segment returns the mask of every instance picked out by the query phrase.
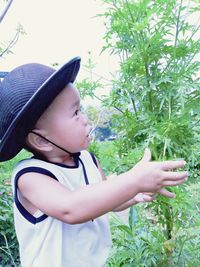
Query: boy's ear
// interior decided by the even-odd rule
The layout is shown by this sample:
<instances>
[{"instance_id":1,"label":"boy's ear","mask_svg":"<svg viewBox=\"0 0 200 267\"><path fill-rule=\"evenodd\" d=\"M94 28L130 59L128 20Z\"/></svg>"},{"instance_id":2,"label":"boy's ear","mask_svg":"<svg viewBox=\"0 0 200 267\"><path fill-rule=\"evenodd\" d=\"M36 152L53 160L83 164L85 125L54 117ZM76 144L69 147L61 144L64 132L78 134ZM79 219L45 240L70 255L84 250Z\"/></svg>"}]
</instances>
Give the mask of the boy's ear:
<instances>
[{"instance_id":1,"label":"boy's ear","mask_svg":"<svg viewBox=\"0 0 200 267\"><path fill-rule=\"evenodd\" d=\"M26 140L28 145L30 145L32 148L42 152L43 151L49 152L51 151L53 147L51 143L48 142L48 141L41 137L37 135L32 132L31 131L28 135ZM35 130L34 128L34 132L36 132L40 134L42 136L44 136L45 133L44 132L40 130Z\"/></svg>"}]
</instances>

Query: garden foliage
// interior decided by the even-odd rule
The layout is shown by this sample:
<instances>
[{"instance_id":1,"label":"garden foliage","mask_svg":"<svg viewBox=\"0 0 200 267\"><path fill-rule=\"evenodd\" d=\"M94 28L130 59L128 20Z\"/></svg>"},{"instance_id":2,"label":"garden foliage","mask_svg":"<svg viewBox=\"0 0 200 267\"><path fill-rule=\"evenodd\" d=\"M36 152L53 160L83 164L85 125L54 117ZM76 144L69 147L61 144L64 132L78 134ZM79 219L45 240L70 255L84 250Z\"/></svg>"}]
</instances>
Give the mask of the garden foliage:
<instances>
[{"instance_id":1,"label":"garden foliage","mask_svg":"<svg viewBox=\"0 0 200 267\"><path fill-rule=\"evenodd\" d=\"M184 158L187 162L186 169L190 172L189 180L183 185L176 188L169 188L177 194L176 200L167 199L160 196L151 204L141 208L131 208L129 225L114 224L114 247L109 266L199 266L200 262L199 242L200 244L199 231L200 224L199 215L199 198L195 198L199 191L200 157L200 88L199 79L200 63L198 59L200 55L199 22L200 10L199 1L187 1L161 0L157 1L145 0L137 1L123 0L119 1L103 0L106 5L106 12L100 15L106 19L105 45L102 51L107 50L119 57L120 66L117 79L113 80L113 85L110 95L104 103L109 107L116 107L120 112L113 117L112 123L118 136L112 156L111 162L107 159L101 159L107 166L111 163L108 171L115 171L119 173L133 166L137 157L147 147L151 148L153 160L165 160L177 158ZM151 213L152 219L144 220L143 216ZM142 218L142 220L136 220L135 217Z\"/></svg>"},{"instance_id":2,"label":"garden foliage","mask_svg":"<svg viewBox=\"0 0 200 267\"><path fill-rule=\"evenodd\" d=\"M15 164L22 159L26 157L31 156L27 152L23 151L13 159L7 162L0 163L0 220L0 267L15 267L19 266L19 249L14 227L13 212L13 195L11 185L11 173L13 169Z\"/></svg>"}]
</instances>

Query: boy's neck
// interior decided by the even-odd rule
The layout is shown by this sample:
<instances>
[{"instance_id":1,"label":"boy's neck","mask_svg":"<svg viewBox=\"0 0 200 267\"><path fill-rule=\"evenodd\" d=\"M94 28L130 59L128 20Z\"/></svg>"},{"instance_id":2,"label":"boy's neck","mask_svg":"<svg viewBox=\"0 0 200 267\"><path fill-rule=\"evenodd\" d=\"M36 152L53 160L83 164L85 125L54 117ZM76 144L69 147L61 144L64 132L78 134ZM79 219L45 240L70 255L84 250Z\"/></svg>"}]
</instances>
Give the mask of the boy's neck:
<instances>
[{"instance_id":1,"label":"boy's neck","mask_svg":"<svg viewBox=\"0 0 200 267\"><path fill-rule=\"evenodd\" d=\"M48 161L51 162L55 163L59 163L69 166L75 166L75 163L74 158L70 155L66 155L62 156L52 156L47 158Z\"/></svg>"},{"instance_id":2,"label":"boy's neck","mask_svg":"<svg viewBox=\"0 0 200 267\"><path fill-rule=\"evenodd\" d=\"M45 154L47 153L43 153L39 155L40 154L32 153L34 154L36 158L49 162L63 164L69 166L74 166L78 163L76 163L76 159L71 155L55 155L57 154L52 155L51 153Z\"/></svg>"}]
</instances>

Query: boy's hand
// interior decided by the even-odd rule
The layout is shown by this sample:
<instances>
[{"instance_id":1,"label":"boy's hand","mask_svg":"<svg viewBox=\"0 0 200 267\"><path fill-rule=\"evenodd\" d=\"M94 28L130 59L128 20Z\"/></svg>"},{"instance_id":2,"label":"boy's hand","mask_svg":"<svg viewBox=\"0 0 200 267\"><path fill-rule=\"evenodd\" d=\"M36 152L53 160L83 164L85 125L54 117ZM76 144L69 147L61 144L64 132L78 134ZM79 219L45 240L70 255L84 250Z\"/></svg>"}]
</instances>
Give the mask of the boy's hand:
<instances>
[{"instance_id":1,"label":"boy's hand","mask_svg":"<svg viewBox=\"0 0 200 267\"><path fill-rule=\"evenodd\" d=\"M186 162L182 160L176 161L171 161L155 162L151 162L151 153L149 149L146 149L143 157L142 160L137 163L131 171L133 176L133 177L137 177L137 181L140 192L157 192L161 190L161 194L167 196L172 197L172 196L169 191L163 190L162 191L162 187L169 186L175 186L180 184L184 182L188 176L188 173L184 171L182 172L175 172L172 170L179 168L181 168L185 166Z\"/></svg>"},{"instance_id":2,"label":"boy's hand","mask_svg":"<svg viewBox=\"0 0 200 267\"><path fill-rule=\"evenodd\" d=\"M134 198L136 202L136 203L151 202L155 199L156 195L155 193L147 192L143 193L138 193ZM158 193L163 196L166 197L171 198L175 198L176 196L175 194L171 192L164 188L160 189L157 193Z\"/></svg>"},{"instance_id":3,"label":"boy's hand","mask_svg":"<svg viewBox=\"0 0 200 267\"><path fill-rule=\"evenodd\" d=\"M112 210L115 212L123 211L124 210L136 204L141 203L148 202L152 202L155 198L156 194L151 192L142 192L144 193L139 193L134 196L133 198L119 206ZM167 190L163 188L162 189L158 191L158 193L166 197L173 198L175 197L175 194L170 192Z\"/></svg>"},{"instance_id":4,"label":"boy's hand","mask_svg":"<svg viewBox=\"0 0 200 267\"><path fill-rule=\"evenodd\" d=\"M135 204L139 203L150 202L154 200L154 194L152 193L138 193L134 198L135 202L136 202Z\"/></svg>"},{"instance_id":5,"label":"boy's hand","mask_svg":"<svg viewBox=\"0 0 200 267\"><path fill-rule=\"evenodd\" d=\"M171 198L175 198L176 196L176 194L171 192L164 188L163 188L159 190L158 193L163 196L166 197Z\"/></svg>"}]
</instances>

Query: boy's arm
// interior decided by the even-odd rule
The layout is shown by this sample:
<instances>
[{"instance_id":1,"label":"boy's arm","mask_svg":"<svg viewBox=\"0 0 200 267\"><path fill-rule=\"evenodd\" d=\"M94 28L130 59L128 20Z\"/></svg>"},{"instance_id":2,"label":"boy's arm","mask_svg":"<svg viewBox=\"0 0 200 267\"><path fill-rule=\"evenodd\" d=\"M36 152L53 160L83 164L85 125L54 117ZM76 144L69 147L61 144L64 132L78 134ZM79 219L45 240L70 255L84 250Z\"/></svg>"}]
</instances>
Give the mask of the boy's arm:
<instances>
[{"instance_id":1,"label":"boy's arm","mask_svg":"<svg viewBox=\"0 0 200 267\"><path fill-rule=\"evenodd\" d=\"M124 210L138 203L135 198L135 197L134 195L131 199L120 205L114 209L112 211L116 212ZM104 181L108 179L114 179L118 176L116 174L112 174L107 177L105 175L98 160L96 159L97 164L98 168L99 171L102 177L102 181L103 179ZM138 194L140 194L139 192Z\"/></svg>"},{"instance_id":2,"label":"boy's arm","mask_svg":"<svg viewBox=\"0 0 200 267\"><path fill-rule=\"evenodd\" d=\"M21 194L33 205L44 213L67 223L74 224L85 222L98 217L117 208L122 204L132 199L138 192L156 192L166 186L175 186L184 182L187 176L187 172L173 172L168 170L184 167L185 163L184 161L150 162L147 156L147 152L145 152L143 159L139 162L130 170L125 173L118 175L115 179L103 181L102 183L84 186L74 191L70 191L66 187L55 180L43 174L31 173L22 174L18 182L18 186Z\"/></svg>"}]
</instances>

